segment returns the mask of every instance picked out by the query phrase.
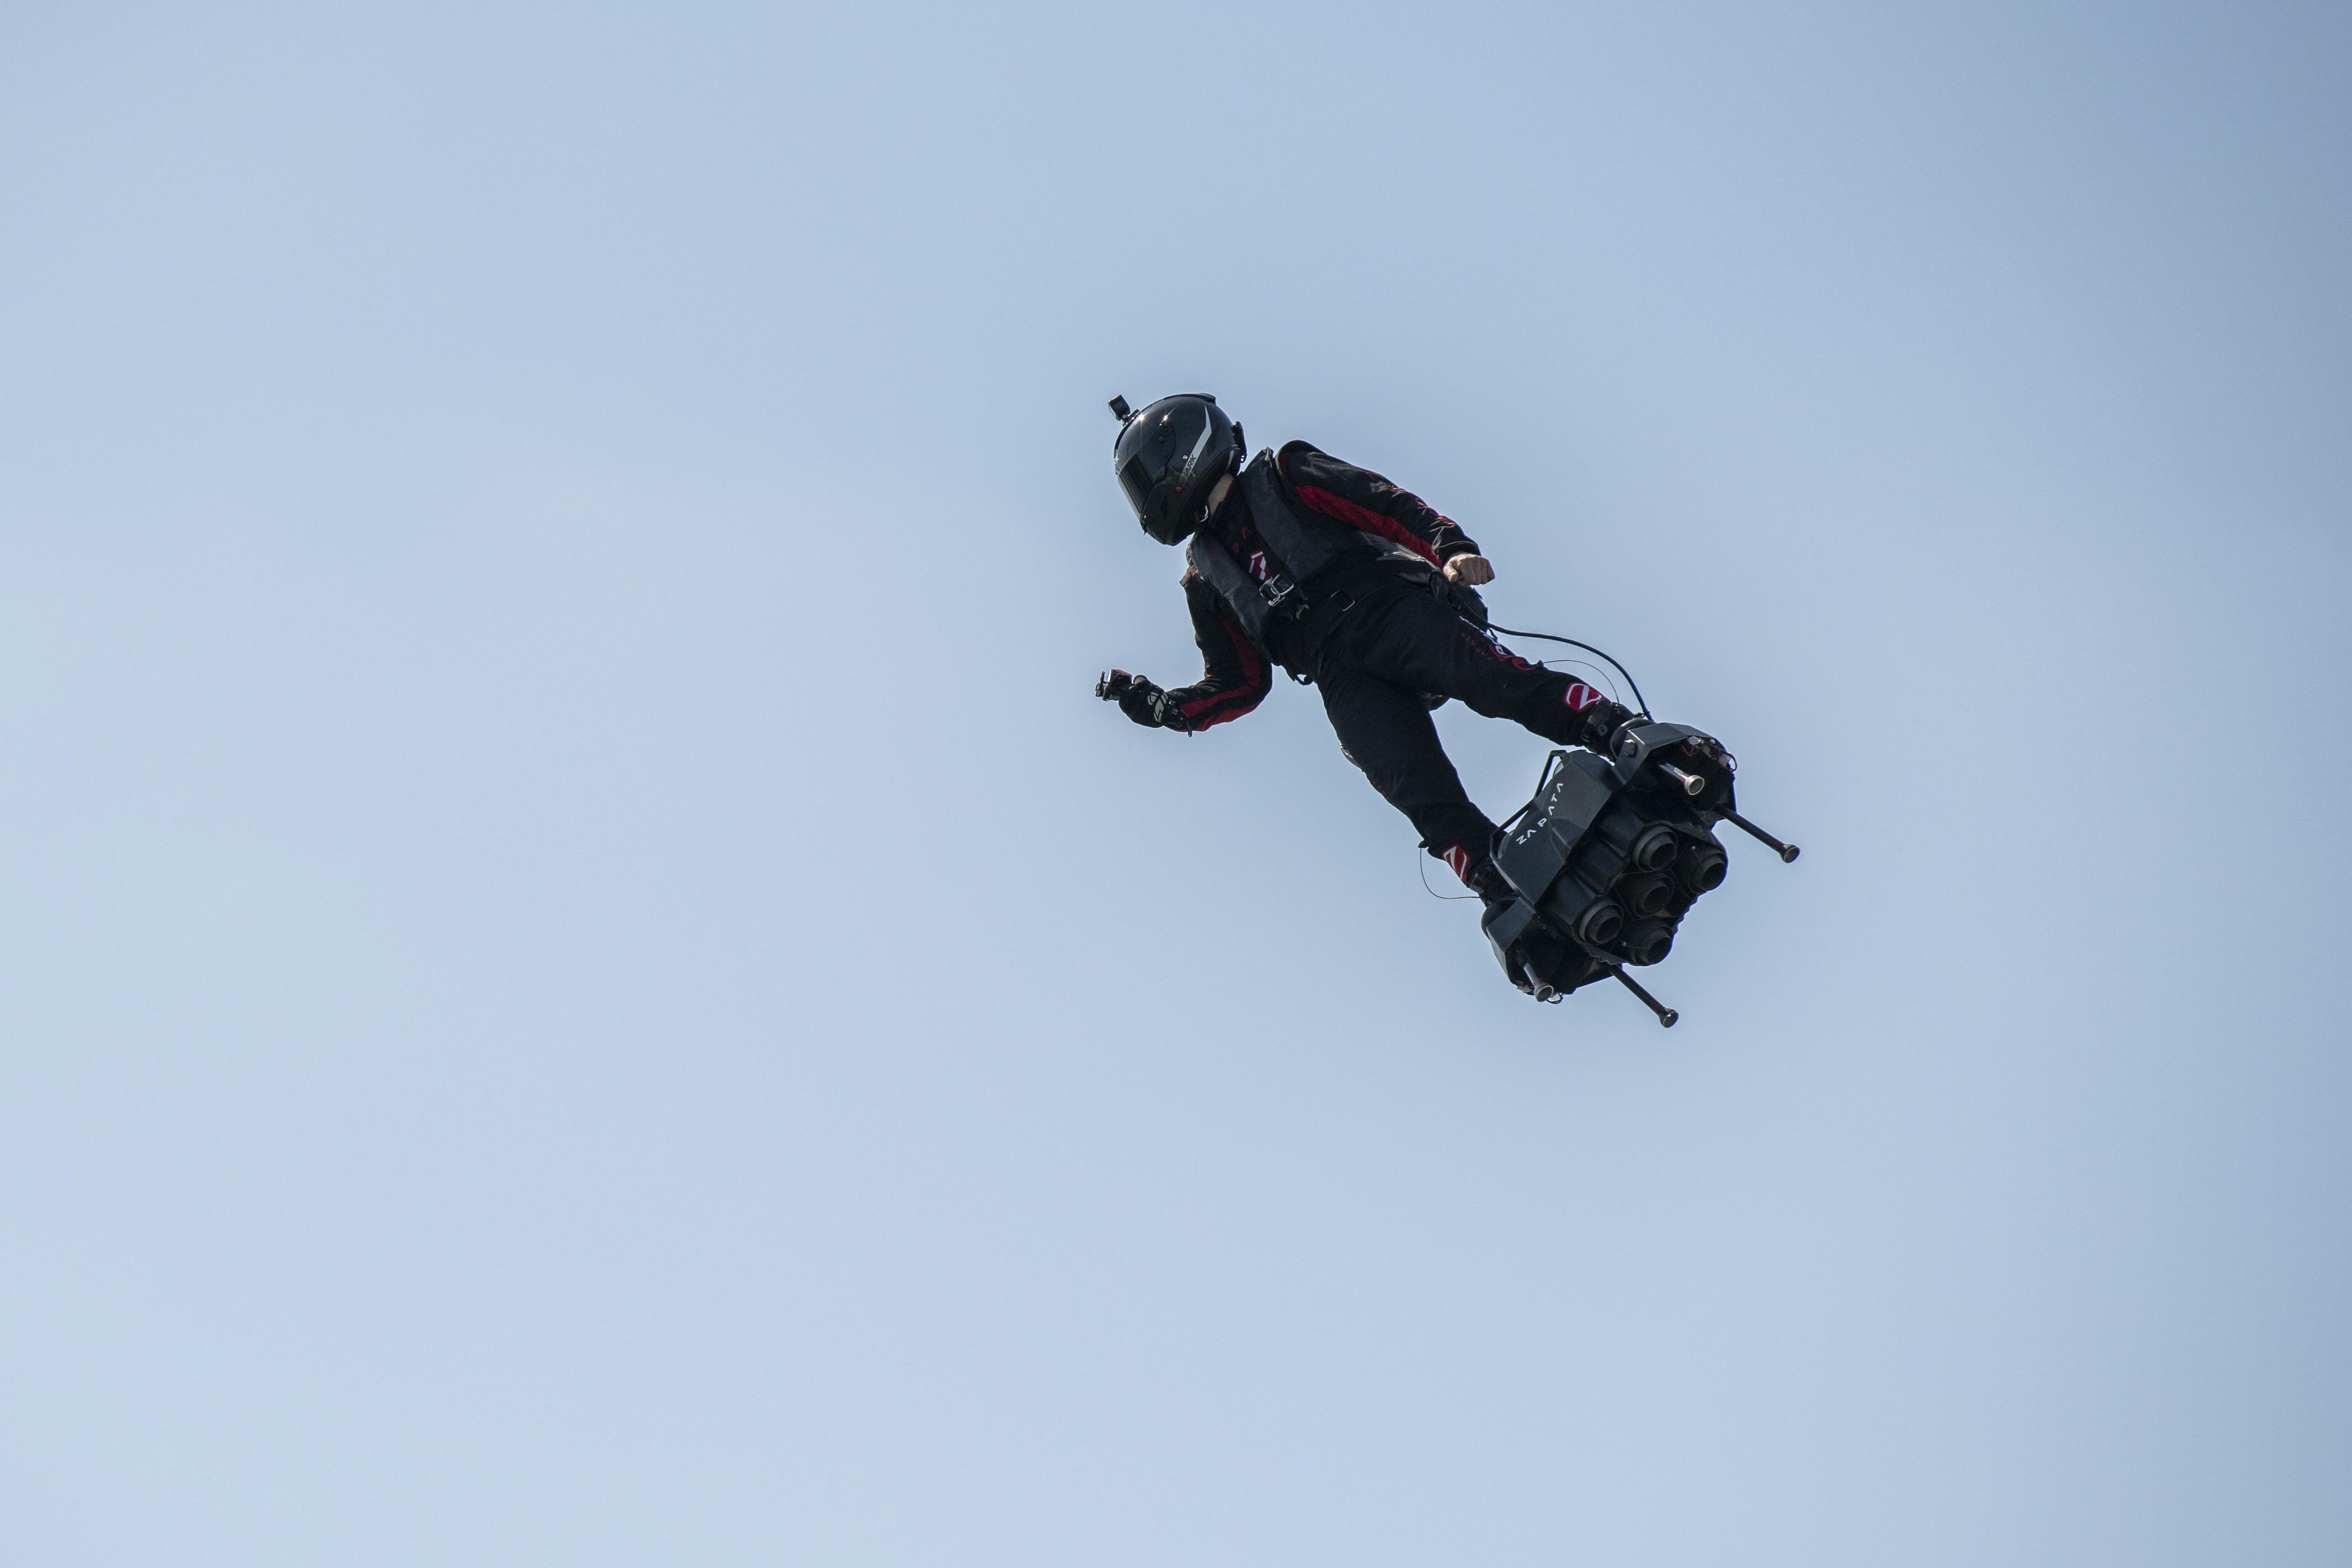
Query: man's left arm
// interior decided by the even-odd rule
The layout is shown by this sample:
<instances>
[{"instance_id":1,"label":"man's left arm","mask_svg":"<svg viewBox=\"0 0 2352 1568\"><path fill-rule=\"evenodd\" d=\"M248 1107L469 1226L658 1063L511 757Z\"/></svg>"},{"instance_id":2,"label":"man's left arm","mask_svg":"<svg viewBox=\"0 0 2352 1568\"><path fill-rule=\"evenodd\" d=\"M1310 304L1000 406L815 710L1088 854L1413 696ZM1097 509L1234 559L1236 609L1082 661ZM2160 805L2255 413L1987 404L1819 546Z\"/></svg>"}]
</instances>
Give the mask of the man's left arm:
<instances>
[{"instance_id":1,"label":"man's left arm","mask_svg":"<svg viewBox=\"0 0 2352 1568\"><path fill-rule=\"evenodd\" d=\"M1458 526L1417 497L1379 475L1330 456L1301 440L1286 444L1276 457L1283 477L1303 504L1369 533L1412 549L1433 564L1444 567L1448 579L1475 586L1491 580L1494 573L1476 545Z\"/></svg>"}]
</instances>

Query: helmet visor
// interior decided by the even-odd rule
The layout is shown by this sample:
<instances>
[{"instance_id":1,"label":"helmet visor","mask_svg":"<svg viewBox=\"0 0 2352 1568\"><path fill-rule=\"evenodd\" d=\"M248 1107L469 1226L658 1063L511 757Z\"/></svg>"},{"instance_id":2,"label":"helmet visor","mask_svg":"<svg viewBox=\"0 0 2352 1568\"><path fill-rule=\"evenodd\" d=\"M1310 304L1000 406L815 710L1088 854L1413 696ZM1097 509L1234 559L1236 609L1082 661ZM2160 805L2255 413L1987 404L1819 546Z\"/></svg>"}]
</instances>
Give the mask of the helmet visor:
<instances>
[{"instance_id":1,"label":"helmet visor","mask_svg":"<svg viewBox=\"0 0 2352 1568\"><path fill-rule=\"evenodd\" d=\"M1156 477L1144 457L1139 455L1129 459L1118 468L1118 478L1123 491L1139 517L1146 514L1151 492L1155 486Z\"/></svg>"}]
</instances>

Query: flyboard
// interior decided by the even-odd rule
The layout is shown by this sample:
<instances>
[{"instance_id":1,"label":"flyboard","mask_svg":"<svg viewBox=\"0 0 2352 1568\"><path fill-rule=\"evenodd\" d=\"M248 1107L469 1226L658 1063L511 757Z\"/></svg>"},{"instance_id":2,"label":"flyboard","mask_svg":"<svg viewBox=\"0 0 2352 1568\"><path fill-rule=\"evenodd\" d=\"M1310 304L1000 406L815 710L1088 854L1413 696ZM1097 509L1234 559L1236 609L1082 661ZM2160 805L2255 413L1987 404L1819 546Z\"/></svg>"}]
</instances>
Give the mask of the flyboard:
<instances>
[{"instance_id":1,"label":"flyboard","mask_svg":"<svg viewBox=\"0 0 2352 1568\"><path fill-rule=\"evenodd\" d=\"M1724 882L1729 858L1713 829L1726 821L1773 850L1785 864L1801 852L1739 815L1735 796L1736 759L1714 737L1688 726L1651 721L1645 714L1617 727L1605 752L1558 749L1549 754L1531 800L1500 825L1494 848L1496 864L1517 898L1486 910L1481 925L1511 983L1539 1001L1556 1002L1583 986L1613 977L1644 1003L1666 1028L1679 1018L1626 971L1659 964L1671 952L1679 926L1697 899Z\"/></svg>"}]
</instances>

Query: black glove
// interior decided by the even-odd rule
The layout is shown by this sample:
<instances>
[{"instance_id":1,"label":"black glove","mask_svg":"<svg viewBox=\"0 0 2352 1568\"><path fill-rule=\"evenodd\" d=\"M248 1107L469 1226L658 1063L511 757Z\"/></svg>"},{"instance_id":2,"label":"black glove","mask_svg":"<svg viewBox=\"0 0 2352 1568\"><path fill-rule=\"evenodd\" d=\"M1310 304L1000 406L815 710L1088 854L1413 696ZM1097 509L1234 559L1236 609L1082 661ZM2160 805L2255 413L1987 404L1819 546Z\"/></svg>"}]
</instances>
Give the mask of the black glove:
<instances>
[{"instance_id":1,"label":"black glove","mask_svg":"<svg viewBox=\"0 0 2352 1568\"><path fill-rule=\"evenodd\" d=\"M1117 702L1123 713L1137 724L1150 727L1167 727L1187 732L1191 728L1181 709L1166 692L1149 680L1115 668L1100 676L1095 692L1098 698Z\"/></svg>"}]
</instances>

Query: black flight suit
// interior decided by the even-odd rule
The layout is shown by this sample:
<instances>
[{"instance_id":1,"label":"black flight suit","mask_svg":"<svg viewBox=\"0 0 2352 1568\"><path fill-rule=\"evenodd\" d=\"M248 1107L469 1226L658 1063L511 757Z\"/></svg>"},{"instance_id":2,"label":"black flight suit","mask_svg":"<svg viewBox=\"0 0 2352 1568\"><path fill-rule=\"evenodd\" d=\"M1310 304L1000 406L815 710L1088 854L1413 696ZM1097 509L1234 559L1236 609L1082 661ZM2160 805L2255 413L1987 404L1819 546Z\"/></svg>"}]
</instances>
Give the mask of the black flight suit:
<instances>
[{"instance_id":1,"label":"black flight suit","mask_svg":"<svg viewBox=\"0 0 2352 1568\"><path fill-rule=\"evenodd\" d=\"M1276 455L1276 475L1288 499L1371 536L1303 585L1309 607L1302 616L1268 622L1266 648L1256 645L1207 583L1189 569L1181 581L1205 665L1202 680L1169 693L1190 729L1208 728L1252 711L1270 689L1275 662L1318 685L1344 755L1412 821L1427 851L1462 873L1488 852L1495 824L1469 800L1439 739L1424 695L1458 699L1483 716L1512 719L1554 743L1570 744L1582 737L1585 712L1605 699L1590 686L1519 657L1430 591L1427 570L1381 552L1371 538L1406 547L1431 568L1479 549L1454 523L1380 476L1341 462L1302 442L1291 442ZM1208 526L1247 573L1267 577L1266 554L1236 485Z\"/></svg>"}]
</instances>

